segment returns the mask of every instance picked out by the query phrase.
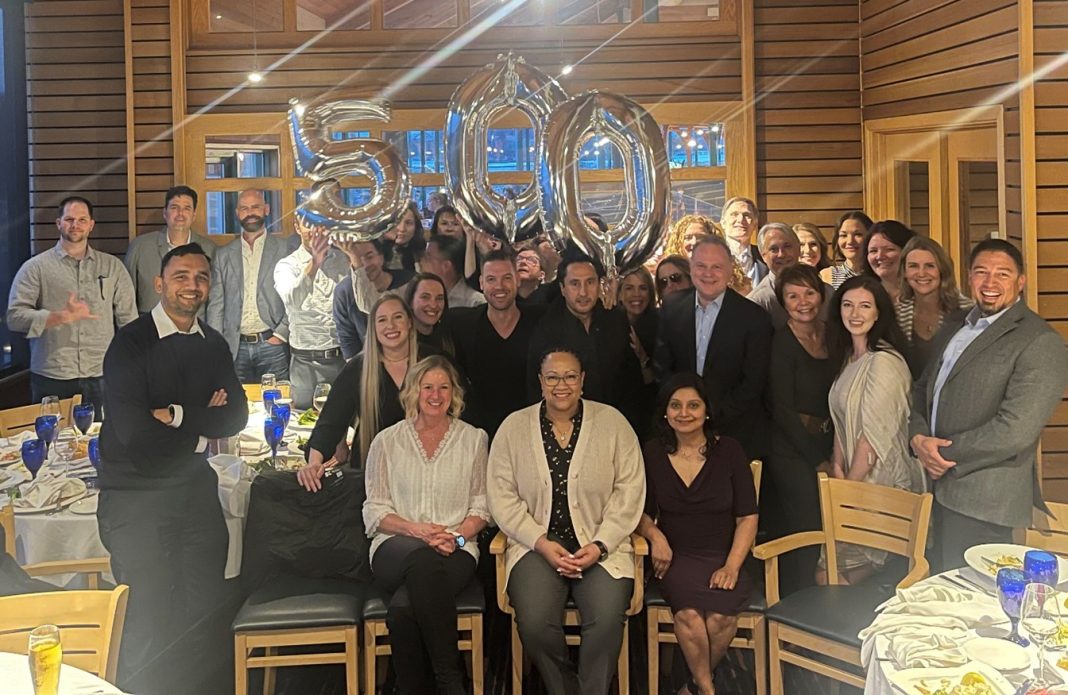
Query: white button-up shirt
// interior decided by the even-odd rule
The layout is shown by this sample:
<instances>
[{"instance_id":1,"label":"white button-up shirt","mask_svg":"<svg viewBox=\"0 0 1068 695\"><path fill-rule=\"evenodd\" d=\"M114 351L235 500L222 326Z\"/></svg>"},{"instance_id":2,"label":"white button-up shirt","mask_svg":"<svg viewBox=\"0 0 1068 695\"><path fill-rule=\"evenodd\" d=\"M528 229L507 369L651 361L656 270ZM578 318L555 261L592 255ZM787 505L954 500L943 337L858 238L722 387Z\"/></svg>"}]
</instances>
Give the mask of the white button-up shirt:
<instances>
[{"instance_id":1,"label":"white button-up shirt","mask_svg":"<svg viewBox=\"0 0 1068 695\"><path fill-rule=\"evenodd\" d=\"M259 334L270 329L260 316L257 302L258 290L258 277L265 244L266 232L259 234L253 241L251 245L245 241L243 236L234 242L241 245L243 273L243 285L242 308L239 331L243 335Z\"/></svg>"},{"instance_id":2,"label":"white button-up shirt","mask_svg":"<svg viewBox=\"0 0 1068 695\"><path fill-rule=\"evenodd\" d=\"M333 314L333 295L337 284L351 278L348 258L334 249L330 250L324 262L312 278L305 275L305 268L313 256L302 246L278 262L274 272L275 287L285 307L289 319L290 335L289 343L292 348L300 350L327 350L340 347L339 340Z\"/></svg>"},{"instance_id":3,"label":"white button-up shirt","mask_svg":"<svg viewBox=\"0 0 1068 695\"><path fill-rule=\"evenodd\" d=\"M707 306L702 306L699 295L695 292L695 322L696 344L696 370L698 374L703 376L703 372L711 335L714 329L718 314L722 305L725 292L720 294L717 298L709 302Z\"/></svg>"}]
</instances>

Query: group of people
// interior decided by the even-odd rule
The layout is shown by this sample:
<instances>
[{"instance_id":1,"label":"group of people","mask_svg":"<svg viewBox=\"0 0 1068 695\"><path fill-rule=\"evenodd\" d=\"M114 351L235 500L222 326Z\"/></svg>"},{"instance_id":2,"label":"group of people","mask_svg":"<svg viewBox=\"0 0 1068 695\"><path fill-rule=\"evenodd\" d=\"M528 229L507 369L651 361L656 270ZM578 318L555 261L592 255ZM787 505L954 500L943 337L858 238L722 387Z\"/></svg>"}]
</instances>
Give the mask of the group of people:
<instances>
[{"instance_id":1,"label":"group of people","mask_svg":"<svg viewBox=\"0 0 1068 695\"><path fill-rule=\"evenodd\" d=\"M511 247L467 224L448 204L438 207L428 236L413 204L384 238L364 243L336 243L295 215L298 248L263 230L270 211L260 191L242 191L237 200L242 237L214 251L188 229L197 195L181 187L167 194L165 231L137 238L127 256L128 275L111 256L88 248L92 206L80 197L63 201L58 245L27 262L12 285L8 322L30 337L35 398L63 386L65 397L91 385L107 410L102 440L100 527L119 579L132 585L128 628L143 638L140 657L148 660L161 611L174 611L175 626L202 615L183 602L222 578L226 533L205 476L205 439L234 434L248 420L241 383L256 383L261 372L288 373L297 407L308 407L316 383L334 384L308 442L307 462L296 477L312 493L329 469L345 464L363 472L367 495L363 512L375 579L396 597L388 614L401 692L464 692L456 649L454 596L474 577L482 529L494 524L508 537L506 587L523 645L551 692L606 692L613 674L635 578L631 532L649 539L653 575L671 606L693 693L714 693L712 670L727 648L752 587L742 567L760 527L770 537L820 528L817 473L916 491L933 488L936 497L935 568L961 565L966 546L1007 540L1041 503L1035 447L1068 379L1068 356L1062 339L1021 300L1026 280L1020 251L1002 239L980 241L967 258L970 300L959 292L952 262L940 246L896 221L873 222L859 210L841 216L829 251L817 226L759 221L757 205L746 197L727 200L720 221L689 215L675 224L653 273L638 267L609 282L594 260L539 236ZM854 583L884 569L886 556L846 546L837 552L841 576ZM801 552L784 569L784 591L827 579L823 557ZM569 662L561 619L569 596L580 609L583 634L577 671ZM139 267L158 249L152 295L143 301ZM760 517L749 462L765 461Z\"/></svg>"}]
</instances>

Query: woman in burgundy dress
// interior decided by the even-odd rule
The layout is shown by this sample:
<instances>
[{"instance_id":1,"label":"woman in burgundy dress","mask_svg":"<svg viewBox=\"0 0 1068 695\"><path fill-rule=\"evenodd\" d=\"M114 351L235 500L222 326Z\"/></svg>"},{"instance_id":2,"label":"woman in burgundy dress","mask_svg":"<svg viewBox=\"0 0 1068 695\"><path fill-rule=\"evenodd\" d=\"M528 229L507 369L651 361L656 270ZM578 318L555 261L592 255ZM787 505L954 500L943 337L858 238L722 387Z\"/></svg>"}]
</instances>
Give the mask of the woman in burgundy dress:
<instances>
[{"instance_id":1,"label":"woman in burgundy dress","mask_svg":"<svg viewBox=\"0 0 1068 695\"><path fill-rule=\"evenodd\" d=\"M754 542L757 528L757 502L751 470L741 445L732 438L715 436L702 380L697 374L685 373L672 377L660 391L655 418L655 433L644 449L647 484L646 507L637 531L650 542L653 571L673 612L675 634L692 676L683 693L709 695L715 692L712 673L736 633L738 613L747 607L752 584L741 568Z\"/></svg>"}]
</instances>

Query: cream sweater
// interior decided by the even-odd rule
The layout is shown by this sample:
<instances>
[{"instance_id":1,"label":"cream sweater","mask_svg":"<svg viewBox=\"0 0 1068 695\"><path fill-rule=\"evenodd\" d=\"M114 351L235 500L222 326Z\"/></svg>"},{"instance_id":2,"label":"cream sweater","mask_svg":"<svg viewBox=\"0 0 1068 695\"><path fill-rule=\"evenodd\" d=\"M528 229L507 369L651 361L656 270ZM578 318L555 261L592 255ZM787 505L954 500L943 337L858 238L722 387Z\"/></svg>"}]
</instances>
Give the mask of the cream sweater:
<instances>
[{"instance_id":1,"label":"cream sweater","mask_svg":"<svg viewBox=\"0 0 1068 695\"><path fill-rule=\"evenodd\" d=\"M583 399L583 421L569 471L568 504L578 540L583 546L597 539L608 547L609 556L602 564L612 577L633 578L633 550L629 537L638 524L644 505L646 485L639 441L627 421L615 408ZM507 537L506 570L508 574L521 557L532 550L536 541L547 532L552 500L550 472L542 441L539 418L540 402L509 415L499 428L490 448L487 479L487 495L492 516Z\"/></svg>"}]
</instances>

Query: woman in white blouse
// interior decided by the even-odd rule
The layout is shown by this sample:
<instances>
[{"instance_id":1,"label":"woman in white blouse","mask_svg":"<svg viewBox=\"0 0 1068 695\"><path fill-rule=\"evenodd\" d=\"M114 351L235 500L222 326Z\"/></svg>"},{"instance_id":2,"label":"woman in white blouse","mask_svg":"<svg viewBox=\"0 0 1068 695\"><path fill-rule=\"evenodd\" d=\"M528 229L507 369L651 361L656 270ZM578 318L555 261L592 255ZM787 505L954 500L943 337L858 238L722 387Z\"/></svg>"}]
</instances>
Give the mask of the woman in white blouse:
<instances>
[{"instance_id":1,"label":"woman in white blouse","mask_svg":"<svg viewBox=\"0 0 1068 695\"><path fill-rule=\"evenodd\" d=\"M390 631L398 688L401 693L466 693L457 646L455 596L473 579L478 555L476 537L489 521L486 497L487 433L457 419L463 407L463 394L455 368L443 356L431 356L417 363L406 376L400 395L406 419L380 432L371 443L366 466L366 499L363 509L364 524L372 541L370 549L372 569L377 584L392 594L387 621Z\"/></svg>"}]
</instances>

